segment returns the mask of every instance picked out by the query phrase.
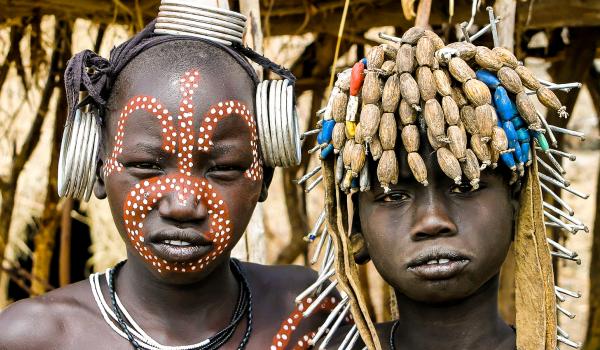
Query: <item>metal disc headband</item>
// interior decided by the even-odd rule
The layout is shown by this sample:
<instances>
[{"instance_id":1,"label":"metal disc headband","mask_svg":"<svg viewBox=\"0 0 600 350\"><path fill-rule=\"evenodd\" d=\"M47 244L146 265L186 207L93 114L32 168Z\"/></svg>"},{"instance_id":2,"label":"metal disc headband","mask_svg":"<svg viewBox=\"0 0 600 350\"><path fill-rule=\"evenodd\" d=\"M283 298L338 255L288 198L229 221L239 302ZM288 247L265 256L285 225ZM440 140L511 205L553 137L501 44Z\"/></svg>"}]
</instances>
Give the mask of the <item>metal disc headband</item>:
<instances>
[{"instance_id":1,"label":"metal disc headband","mask_svg":"<svg viewBox=\"0 0 600 350\"><path fill-rule=\"evenodd\" d=\"M287 167L296 165L300 163L301 153L300 138L297 115L295 105L293 86L288 79L284 80L267 80L258 84L256 91L256 107L257 121L262 154L266 165L270 167Z\"/></svg>"},{"instance_id":2,"label":"metal disc headband","mask_svg":"<svg viewBox=\"0 0 600 350\"><path fill-rule=\"evenodd\" d=\"M96 161L99 149L100 137L101 130L98 119L93 111L83 111L78 109L73 120L67 123L64 130L61 145L58 174L58 188L59 196L64 197L70 197L84 201L88 201L90 197L96 177Z\"/></svg>"}]
</instances>

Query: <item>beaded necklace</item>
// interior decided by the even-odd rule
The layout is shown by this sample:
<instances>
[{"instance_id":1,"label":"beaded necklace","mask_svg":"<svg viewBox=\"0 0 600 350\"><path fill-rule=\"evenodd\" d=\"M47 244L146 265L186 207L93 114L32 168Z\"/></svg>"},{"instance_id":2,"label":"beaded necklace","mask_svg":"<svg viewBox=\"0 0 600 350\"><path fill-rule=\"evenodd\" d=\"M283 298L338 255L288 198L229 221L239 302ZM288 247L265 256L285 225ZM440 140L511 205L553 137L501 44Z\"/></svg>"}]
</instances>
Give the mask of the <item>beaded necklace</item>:
<instances>
[{"instance_id":1,"label":"beaded necklace","mask_svg":"<svg viewBox=\"0 0 600 350\"><path fill-rule=\"evenodd\" d=\"M130 342L134 349L139 350L211 350L218 349L232 337L243 318L247 315L246 331L237 349L240 350L245 349L250 337L252 329L252 297L248 282L242 268L237 260L231 258L231 264L234 275L240 283L239 294L232 318L229 324L223 329L211 337L195 344L180 346L168 346L162 345L150 337L133 319L123 305L116 293L115 284L116 274L126 261L122 261L113 268L106 271L106 278L112 307L108 306L101 291L98 274L90 275L90 281L94 298L105 320L116 333Z\"/></svg>"}]
</instances>

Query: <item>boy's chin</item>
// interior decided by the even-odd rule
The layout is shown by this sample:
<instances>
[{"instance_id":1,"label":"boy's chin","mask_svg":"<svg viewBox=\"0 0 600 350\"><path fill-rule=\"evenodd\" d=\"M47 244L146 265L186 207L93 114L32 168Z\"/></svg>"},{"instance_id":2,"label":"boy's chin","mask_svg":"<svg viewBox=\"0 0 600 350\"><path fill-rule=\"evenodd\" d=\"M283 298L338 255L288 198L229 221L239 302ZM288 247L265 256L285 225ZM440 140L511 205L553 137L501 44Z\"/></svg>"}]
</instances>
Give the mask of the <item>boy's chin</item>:
<instances>
[{"instance_id":1,"label":"boy's chin","mask_svg":"<svg viewBox=\"0 0 600 350\"><path fill-rule=\"evenodd\" d=\"M452 279L429 281L420 281L417 283L411 283L410 288L404 289L396 289L410 299L421 303L438 305L451 304L466 299L475 293L478 288L467 284L458 280L457 278L450 278Z\"/></svg>"}]
</instances>

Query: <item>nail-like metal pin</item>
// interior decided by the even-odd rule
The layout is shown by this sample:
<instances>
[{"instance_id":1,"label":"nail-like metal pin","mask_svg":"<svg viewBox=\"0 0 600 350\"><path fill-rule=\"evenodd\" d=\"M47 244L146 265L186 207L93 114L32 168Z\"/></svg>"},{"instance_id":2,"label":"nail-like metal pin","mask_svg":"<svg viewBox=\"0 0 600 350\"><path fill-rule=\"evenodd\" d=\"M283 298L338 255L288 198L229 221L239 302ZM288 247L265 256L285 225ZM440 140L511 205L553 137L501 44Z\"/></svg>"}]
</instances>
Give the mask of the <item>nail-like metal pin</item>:
<instances>
[{"instance_id":1,"label":"nail-like metal pin","mask_svg":"<svg viewBox=\"0 0 600 350\"><path fill-rule=\"evenodd\" d=\"M558 311L559 311L571 319L573 319L577 316L576 315L570 312L562 307L558 305L556 305Z\"/></svg>"},{"instance_id":2,"label":"nail-like metal pin","mask_svg":"<svg viewBox=\"0 0 600 350\"><path fill-rule=\"evenodd\" d=\"M491 27L491 24L487 24L481 29L470 37L471 42L475 41L476 40L483 35L490 31ZM495 20L494 22L497 23L499 23L501 19L499 15Z\"/></svg>"},{"instance_id":3,"label":"nail-like metal pin","mask_svg":"<svg viewBox=\"0 0 600 350\"><path fill-rule=\"evenodd\" d=\"M467 22L462 22L460 25L461 30L464 37L464 40L469 43L472 41L470 40L467 28Z\"/></svg>"},{"instance_id":4,"label":"nail-like metal pin","mask_svg":"<svg viewBox=\"0 0 600 350\"><path fill-rule=\"evenodd\" d=\"M307 187L305 190L306 193L308 193L313 189L319 184L321 183L323 179L323 175L320 175L318 178L309 185Z\"/></svg>"},{"instance_id":5,"label":"nail-like metal pin","mask_svg":"<svg viewBox=\"0 0 600 350\"><path fill-rule=\"evenodd\" d=\"M558 334L559 335L567 339L571 338L570 337L569 334L564 331L561 327L557 326L557 330Z\"/></svg>"},{"instance_id":6,"label":"nail-like metal pin","mask_svg":"<svg viewBox=\"0 0 600 350\"><path fill-rule=\"evenodd\" d=\"M540 182L540 185L543 191L544 191L554 198L558 204L560 204L572 217L574 214L574 212L572 208L561 198L556 194L546 185L542 182Z\"/></svg>"},{"instance_id":7,"label":"nail-like metal pin","mask_svg":"<svg viewBox=\"0 0 600 350\"><path fill-rule=\"evenodd\" d=\"M325 220L326 213L326 209L323 209L321 213L317 219L313 227L309 233L305 236L305 240L307 240L310 242L314 241L317 235L318 230L319 231Z\"/></svg>"},{"instance_id":8,"label":"nail-like metal pin","mask_svg":"<svg viewBox=\"0 0 600 350\"><path fill-rule=\"evenodd\" d=\"M326 240L330 240L331 238L328 232L327 233L328 228L326 226L322 231L321 235L314 252L310 261L310 264L313 265L317 262L323 247L324 243Z\"/></svg>"},{"instance_id":9,"label":"nail-like metal pin","mask_svg":"<svg viewBox=\"0 0 600 350\"><path fill-rule=\"evenodd\" d=\"M546 156L550 161L555 168L556 169L563 175L567 174L566 173L566 172L562 166L556 159L553 155L552 153L548 152L544 154L546 155Z\"/></svg>"},{"instance_id":10,"label":"nail-like metal pin","mask_svg":"<svg viewBox=\"0 0 600 350\"><path fill-rule=\"evenodd\" d=\"M318 145L316 145L307 152L310 154L317 152L319 149L320 151L320 145L316 144Z\"/></svg>"},{"instance_id":11,"label":"nail-like metal pin","mask_svg":"<svg viewBox=\"0 0 600 350\"><path fill-rule=\"evenodd\" d=\"M543 214L554 223L560 227L561 228L569 232L570 233L575 234L576 232L570 227L559 219L544 210Z\"/></svg>"},{"instance_id":12,"label":"nail-like metal pin","mask_svg":"<svg viewBox=\"0 0 600 350\"><path fill-rule=\"evenodd\" d=\"M358 333L357 331L350 340L348 344L346 346L344 350L349 350L353 349L354 346L360 335L359 331Z\"/></svg>"},{"instance_id":13,"label":"nail-like metal pin","mask_svg":"<svg viewBox=\"0 0 600 350\"><path fill-rule=\"evenodd\" d=\"M567 158L571 161L576 161L576 156L570 153L565 152L560 150L554 149L549 149L548 152L552 154L557 155L562 157ZM536 146L536 150L541 150L541 148L537 147Z\"/></svg>"},{"instance_id":14,"label":"nail-like metal pin","mask_svg":"<svg viewBox=\"0 0 600 350\"><path fill-rule=\"evenodd\" d=\"M378 34L379 38L397 43L402 43L402 39L398 37L386 34L382 32L379 32Z\"/></svg>"},{"instance_id":15,"label":"nail-like metal pin","mask_svg":"<svg viewBox=\"0 0 600 350\"><path fill-rule=\"evenodd\" d=\"M583 141L585 140L585 134L582 132L572 130L555 126L553 125L549 125L549 126L552 131L557 132L576 137L580 138L582 142Z\"/></svg>"},{"instance_id":16,"label":"nail-like metal pin","mask_svg":"<svg viewBox=\"0 0 600 350\"><path fill-rule=\"evenodd\" d=\"M316 281L299 294L298 295L295 299L296 304L300 303L309 295L315 290L322 284L331 277L332 277L335 272L335 269L331 269L329 272L324 275L319 277Z\"/></svg>"},{"instance_id":17,"label":"nail-like metal pin","mask_svg":"<svg viewBox=\"0 0 600 350\"><path fill-rule=\"evenodd\" d=\"M570 193L583 199L585 199L589 198L589 194L587 194L583 193L571 188L560 182L542 173L538 174L541 180L552 183L553 184Z\"/></svg>"},{"instance_id":18,"label":"nail-like metal pin","mask_svg":"<svg viewBox=\"0 0 600 350\"><path fill-rule=\"evenodd\" d=\"M569 346L575 349L580 349L582 345L581 343L578 343L566 338L559 335L557 337L557 341Z\"/></svg>"},{"instance_id":19,"label":"nail-like metal pin","mask_svg":"<svg viewBox=\"0 0 600 350\"><path fill-rule=\"evenodd\" d=\"M581 293L579 292L574 292L564 288L557 286L555 286L555 291L559 293L567 295L574 298L579 298L581 297Z\"/></svg>"},{"instance_id":20,"label":"nail-like metal pin","mask_svg":"<svg viewBox=\"0 0 600 350\"><path fill-rule=\"evenodd\" d=\"M544 208L552 211L556 214L564 218L574 224L574 225L585 226L581 221L574 217L569 215L561 210L550 204L546 202L543 202L543 204ZM590 230L588 228L588 230L586 232Z\"/></svg>"},{"instance_id":21,"label":"nail-like metal pin","mask_svg":"<svg viewBox=\"0 0 600 350\"><path fill-rule=\"evenodd\" d=\"M334 255L332 251L333 249L333 240L331 236L330 237L327 241L325 250L319 271L319 276L323 275L324 272L329 270L329 266L330 266L329 262L334 259Z\"/></svg>"},{"instance_id":22,"label":"nail-like metal pin","mask_svg":"<svg viewBox=\"0 0 600 350\"><path fill-rule=\"evenodd\" d=\"M489 19L491 26L492 35L493 39L493 43L494 47L498 47L500 45L497 31L495 17L493 7L489 6L485 9L488 11Z\"/></svg>"},{"instance_id":23,"label":"nail-like metal pin","mask_svg":"<svg viewBox=\"0 0 600 350\"><path fill-rule=\"evenodd\" d=\"M339 315L335 322L330 329L322 343L320 344L319 349L319 350L323 350L327 349L327 346L331 340L337 330L349 311L351 305L348 303Z\"/></svg>"},{"instance_id":24,"label":"nail-like metal pin","mask_svg":"<svg viewBox=\"0 0 600 350\"><path fill-rule=\"evenodd\" d=\"M334 280L326 287L308 307L303 313L303 317L307 317L311 315L314 310L318 307L325 297L331 293L337 285L339 281L335 280Z\"/></svg>"},{"instance_id":25,"label":"nail-like metal pin","mask_svg":"<svg viewBox=\"0 0 600 350\"><path fill-rule=\"evenodd\" d=\"M559 252L551 252L551 256L567 260L574 261L577 265L581 265L581 259L579 258L573 258Z\"/></svg>"},{"instance_id":26,"label":"nail-like metal pin","mask_svg":"<svg viewBox=\"0 0 600 350\"><path fill-rule=\"evenodd\" d=\"M578 256L578 254L566 248L557 242L549 238L547 238L547 241L551 246L560 251L566 255L574 258Z\"/></svg>"},{"instance_id":27,"label":"nail-like metal pin","mask_svg":"<svg viewBox=\"0 0 600 350\"><path fill-rule=\"evenodd\" d=\"M549 165L539 157L536 157L538 161L538 163L542 165L542 167L543 167L548 170L555 179L562 183L566 187L570 186L570 182L563 177L558 171Z\"/></svg>"},{"instance_id":28,"label":"nail-like metal pin","mask_svg":"<svg viewBox=\"0 0 600 350\"><path fill-rule=\"evenodd\" d=\"M540 112L536 110L538 117L541 121L547 131L547 134L553 147L557 147L558 144L554 134L553 133L546 119Z\"/></svg>"},{"instance_id":29,"label":"nail-like metal pin","mask_svg":"<svg viewBox=\"0 0 600 350\"><path fill-rule=\"evenodd\" d=\"M345 306L348 301L348 296L345 296L331 312L326 319L318 329L317 333L308 341L308 345L315 345L318 341L325 333L332 322L336 319L337 315Z\"/></svg>"},{"instance_id":30,"label":"nail-like metal pin","mask_svg":"<svg viewBox=\"0 0 600 350\"><path fill-rule=\"evenodd\" d=\"M357 333L357 326L355 325L353 325L344 338L341 344L339 345L338 350L345 350L348 343L351 340L355 333Z\"/></svg>"},{"instance_id":31,"label":"nail-like metal pin","mask_svg":"<svg viewBox=\"0 0 600 350\"><path fill-rule=\"evenodd\" d=\"M305 182L310 178L316 174L321 170L321 165L317 166L303 176L297 180L296 181L297 184L299 185Z\"/></svg>"},{"instance_id":32,"label":"nail-like metal pin","mask_svg":"<svg viewBox=\"0 0 600 350\"><path fill-rule=\"evenodd\" d=\"M555 290L555 295L557 299L561 302L565 302L566 300L566 298L556 291Z\"/></svg>"},{"instance_id":33,"label":"nail-like metal pin","mask_svg":"<svg viewBox=\"0 0 600 350\"><path fill-rule=\"evenodd\" d=\"M315 134L317 134L322 130L320 129L315 129L307 131L302 134L301 135L300 139L302 140L308 136Z\"/></svg>"}]
</instances>

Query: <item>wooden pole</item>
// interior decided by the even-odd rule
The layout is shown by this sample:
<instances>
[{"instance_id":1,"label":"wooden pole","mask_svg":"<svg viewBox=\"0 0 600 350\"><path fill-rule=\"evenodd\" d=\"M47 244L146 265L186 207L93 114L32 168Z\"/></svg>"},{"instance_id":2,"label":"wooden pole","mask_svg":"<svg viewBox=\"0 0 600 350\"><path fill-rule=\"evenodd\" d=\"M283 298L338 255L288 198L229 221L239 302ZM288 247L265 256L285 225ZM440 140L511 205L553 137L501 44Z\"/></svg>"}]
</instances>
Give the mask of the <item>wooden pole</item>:
<instances>
[{"instance_id":1,"label":"wooden pole","mask_svg":"<svg viewBox=\"0 0 600 350\"><path fill-rule=\"evenodd\" d=\"M420 0L419 3L415 20L415 27L424 27L428 28L430 27L429 22L431 11L432 0Z\"/></svg>"},{"instance_id":2,"label":"wooden pole","mask_svg":"<svg viewBox=\"0 0 600 350\"><path fill-rule=\"evenodd\" d=\"M495 0L493 8L496 17L501 17L502 21L497 26L499 41L499 45L512 51L514 50L515 36L516 11L517 1L515 0Z\"/></svg>"},{"instance_id":3,"label":"wooden pole","mask_svg":"<svg viewBox=\"0 0 600 350\"><path fill-rule=\"evenodd\" d=\"M515 283L514 279L515 273L515 262L513 245L511 245L500 274L500 285L498 299L498 304L500 312L504 320L510 324L514 324L515 320ZM499 45L506 48L514 53L514 40L516 28L515 18L516 0L497 0L494 4L494 13L496 17L500 16L503 20L497 25Z\"/></svg>"}]
</instances>

